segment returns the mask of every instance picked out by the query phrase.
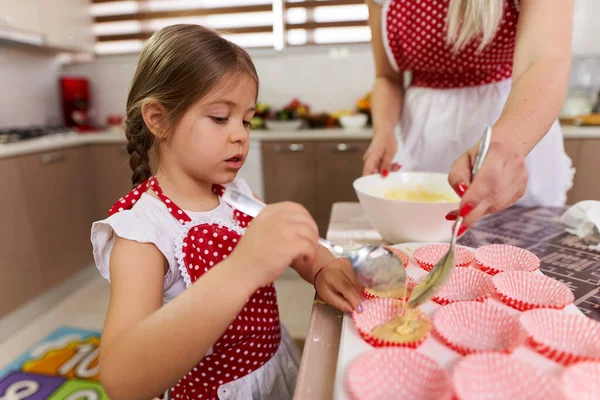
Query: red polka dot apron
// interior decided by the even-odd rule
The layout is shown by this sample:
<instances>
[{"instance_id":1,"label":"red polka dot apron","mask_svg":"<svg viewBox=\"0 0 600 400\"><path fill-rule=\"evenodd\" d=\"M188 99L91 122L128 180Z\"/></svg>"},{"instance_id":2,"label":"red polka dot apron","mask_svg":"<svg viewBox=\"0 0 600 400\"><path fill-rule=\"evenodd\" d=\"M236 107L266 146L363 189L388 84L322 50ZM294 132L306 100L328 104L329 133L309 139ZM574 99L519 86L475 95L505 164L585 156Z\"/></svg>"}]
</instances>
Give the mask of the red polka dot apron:
<instances>
[{"instance_id":1,"label":"red polka dot apron","mask_svg":"<svg viewBox=\"0 0 600 400\"><path fill-rule=\"evenodd\" d=\"M412 86L436 88L453 88L477 86L497 82L511 77L518 17L517 4L509 0L504 1L504 13L495 37L481 52L477 51L480 41L474 40L456 54L446 42L447 26L446 19L450 0L387 0L384 5L383 11L382 31L384 46L391 64L398 71L413 70Z\"/></svg>"},{"instance_id":2,"label":"red polka dot apron","mask_svg":"<svg viewBox=\"0 0 600 400\"><path fill-rule=\"evenodd\" d=\"M184 377L171 389L170 396L174 399L218 399L218 390L220 386L241 378L257 370L271 359L278 349L281 338L281 330L275 289L272 283L258 289L251 297L241 311L197 366ZM111 214L131 208L146 190L153 190L166 207L171 215L181 224L185 233L182 240L175 243L180 271L188 287L208 271L230 255L240 239L244 229L252 219L248 216L232 208L232 224L238 225L229 227L224 224L202 222L195 225L189 216L166 196L160 187L155 176L140 185L114 205L108 213ZM214 185L212 190L221 197L225 187Z\"/></svg>"}]
</instances>

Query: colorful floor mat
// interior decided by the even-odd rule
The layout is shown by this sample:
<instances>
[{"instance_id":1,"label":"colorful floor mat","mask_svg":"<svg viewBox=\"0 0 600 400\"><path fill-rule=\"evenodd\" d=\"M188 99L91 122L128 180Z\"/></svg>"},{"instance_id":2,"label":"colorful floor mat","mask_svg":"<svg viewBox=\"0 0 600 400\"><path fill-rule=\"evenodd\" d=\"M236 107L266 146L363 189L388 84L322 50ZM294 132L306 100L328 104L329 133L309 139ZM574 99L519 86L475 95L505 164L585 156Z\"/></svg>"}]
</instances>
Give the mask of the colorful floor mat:
<instances>
[{"instance_id":1,"label":"colorful floor mat","mask_svg":"<svg viewBox=\"0 0 600 400\"><path fill-rule=\"evenodd\" d=\"M98 358L101 333L97 331L93 331L64 327L57 330L39 342L23 355L0 372L0 400L109 400L98 381Z\"/></svg>"}]
</instances>

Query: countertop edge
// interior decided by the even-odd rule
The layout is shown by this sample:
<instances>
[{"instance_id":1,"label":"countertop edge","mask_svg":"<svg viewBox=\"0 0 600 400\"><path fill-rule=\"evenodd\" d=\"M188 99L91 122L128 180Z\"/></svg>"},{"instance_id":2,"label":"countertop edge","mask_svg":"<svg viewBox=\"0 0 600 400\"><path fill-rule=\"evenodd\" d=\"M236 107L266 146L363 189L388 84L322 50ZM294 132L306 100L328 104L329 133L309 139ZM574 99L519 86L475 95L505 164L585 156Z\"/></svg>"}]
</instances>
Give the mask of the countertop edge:
<instances>
[{"instance_id":1,"label":"countertop edge","mask_svg":"<svg viewBox=\"0 0 600 400\"><path fill-rule=\"evenodd\" d=\"M95 133L84 133L80 134L74 133L43 137L15 143L0 145L0 159L52 151L82 146L110 144L126 144L127 140L122 132L106 131ZM250 140L263 142L282 141L340 141L369 140L372 136L372 131L368 129L351 130L335 129L319 129L315 130L283 131L255 131L250 134Z\"/></svg>"},{"instance_id":2,"label":"countertop edge","mask_svg":"<svg viewBox=\"0 0 600 400\"><path fill-rule=\"evenodd\" d=\"M16 143L0 145L0 159L52 151L88 145L125 144L127 139L122 131L102 131L97 133L70 134L34 139ZM301 141L346 141L369 140L372 136L371 128L357 129L337 129L291 130L268 131L258 130L250 132L250 140L262 142L284 141L288 142ZM600 139L600 127L561 126L564 139Z\"/></svg>"}]
</instances>

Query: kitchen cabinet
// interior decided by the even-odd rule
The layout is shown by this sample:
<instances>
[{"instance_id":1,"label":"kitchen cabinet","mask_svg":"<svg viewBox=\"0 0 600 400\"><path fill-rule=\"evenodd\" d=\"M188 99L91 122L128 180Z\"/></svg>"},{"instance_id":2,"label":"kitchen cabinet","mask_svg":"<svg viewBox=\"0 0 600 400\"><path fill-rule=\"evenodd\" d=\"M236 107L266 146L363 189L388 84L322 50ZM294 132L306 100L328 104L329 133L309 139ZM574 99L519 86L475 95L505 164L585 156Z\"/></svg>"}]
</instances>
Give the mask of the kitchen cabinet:
<instances>
[{"instance_id":1,"label":"kitchen cabinet","mask_svg":"<svg viewBox=\"0 0 600 400\"><path fill-rule=\"evenodd\" d=\"M572 160L576 171L573 187L568 195L568 204L573 204L585 200L600 200L600 186L598 183L598 171L600 171L600 160L597 156L600 152L600 139L567 139L565 142L565 150Z\"/></svg>"},{"instance_id":2,"label":"kitchen cabinet","mask_svg":"<svg viewBox=\"0 0 600 400\"><path fill-rule=\"evenodd\" d=\"M32 251L37 251L43 284L49 289L86 266L93 260L90 239L90 231L93 215L94 196L92 191L90 155L91 149L87 147L75 148L19 157L20 181L26 183L25 191L26 205L33 225L35 229L30 240Z\"/></svg>"},{"instance_id":3,"label":"kitchen cabinet","mask_svg":"<svg viewBox=\"0 0 600 400\"><path fill-rule=\"evenodd\" d=\"M0 227L0 316L4 315L41 293L45 288L42 278L40 261L35 245L31 240L38 229L36 221L31 218L25 183L20 177L20 158L0 159L0 185L3 194L0 198L0 212L2 223Z\"/></svg>"},{"instance_id":4,"label":"kitchen cabinet","mask_svg":"<svg viewBox=\"0 0 600 400\"><path fill-rule=\"evenodd\" d=\"M9 27L39 33L45 36L47 46L53 48L93 51L94 39L92 28L92 18L90 12L90 0L63 0L59 2L47 0L0 0L0 25L3 23Z\"/></svg>"},{"instance_id":5,"label":"kitchen cabinet","mask_svg":"<svg viewBox=\"0 0 600 400\"><path fill-rule=\"evenodd\" d=\"M285 201L292 201L302 204L314 216L316 209L315 187L316 181L316 166L317 144L313 142L301 142L266 142L262 144L262 153L264 180L265 202L270 203Z\"/></svg>"},{"instance_id":6,"label":"kitchen cabinet","mask_svg":"<svg viewBox=\"0 0 600 400\"><path fill-rule=\"evenodd\" d=\"M108 216L107 212L117 200L130 192L132 188L131 178L132 174L129 164L129 156L127 152L126 145L122 144L114 145L101 145L91 148L93 151L93 171L92 180L94 184L93 190L95 194L94 215L95 220L105 219Z\"/></svg>"},{"instance_id":7,"label":"kitchen cabinet","mask_svg":"<svg viewBox=\"0 0 600 400\"><path fill-rule=\"evenodd\" d=\"M262 146L262 154L264 177L265 201L269 203L283 201L293 201L302 204L313 216L318 224L321 235L326 235L332 205L337 202L358 201L352 185L355 179L361 176L362 168L362 156L368 145L369 141L305 141L295 142L283 141L281 142L265 142Z\"/></svg>"},{"instance_id":8,"label":"kitchen cabinet","mask_svg":"<svg viewBox=\"0 0 600 400\"><path fill-rule=\"evenodd\" d=\"M353 185L354 180L362 176L363 162L362 158L369 144L369 141L348 141L330 142L318 142L316 184L316 199L317 207L315 217L321 232L325 235L328 228L332 206L337 202L353 202L358 201Z\"/></svg>"}]
</instances>

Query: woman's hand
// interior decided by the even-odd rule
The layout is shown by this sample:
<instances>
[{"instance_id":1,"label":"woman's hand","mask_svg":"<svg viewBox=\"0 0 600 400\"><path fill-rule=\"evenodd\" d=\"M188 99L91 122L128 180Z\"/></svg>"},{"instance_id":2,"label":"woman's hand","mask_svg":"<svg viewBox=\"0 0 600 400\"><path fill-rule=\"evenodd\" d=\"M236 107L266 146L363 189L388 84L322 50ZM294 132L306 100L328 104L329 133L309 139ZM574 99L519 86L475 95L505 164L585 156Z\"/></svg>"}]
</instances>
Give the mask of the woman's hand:
<instances>
[{"instance_id":1,"label":"woman's hand","mask_svg":"<svg viewBox=\"0 0 600 400\"><path fill-rule=\"evenodd\" d=\"M400 169L399 164L393 164L392 161L397 151L398 145L395 137L393 134L381 135L382 134L373 136L372 141L363 158L364 162L363 172L363 176L380 173L385 177L390 171L394 172Z\"/></svg>"},{"instance_id":2,"label":"woman's hand","mask_svg":"<svg viewBox=\"0 0 600 400\"><path fill-rule=\"evenodd\" d=\"M464 217L464 223L459 232L461 236L468 228L485 215L496 213L513 205L524 195L527 185L529 176L524 157L520 152L514 150L500 142L491 141L487 156L481 168L473 181L471 172L479 147L479 143L467 151L456 160L452 166L449 176L449 183L462 198L459 210L448 215L447 220L455 220L459 214Z\"/></svg>"},{"instance_id":3,"label":"woman's hand","mask_svg":"<svg viewBox=\"0 0 600 400\"><path fill-rule=\"evenodd\" d=\"M329 263L318 272L315 278L315 287L318 294L325 302L343 312L349 313L355 310L362 313L361 298L362 285L358 281L349 260L343 258L339 258Z\"/></svg>"}]
</instances>

